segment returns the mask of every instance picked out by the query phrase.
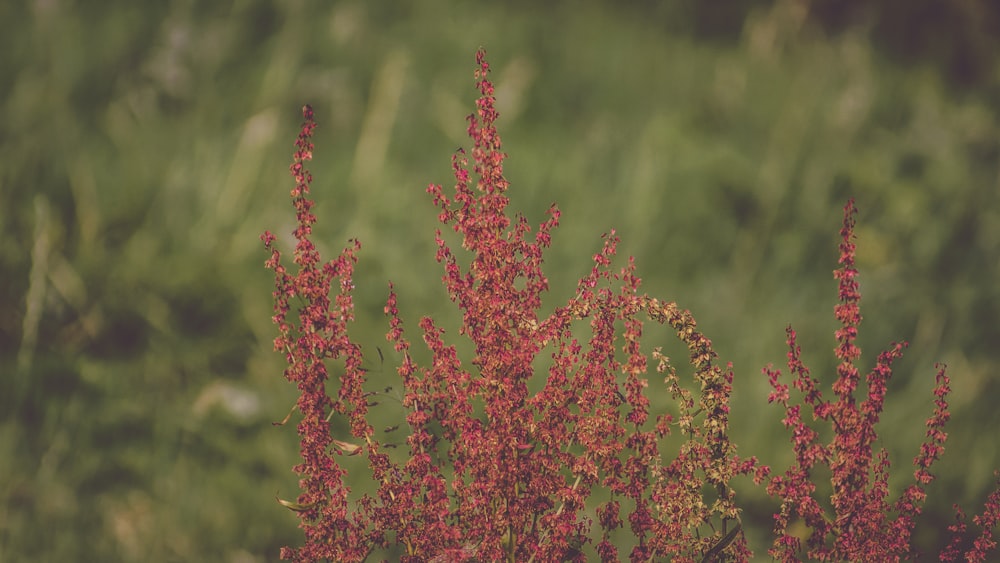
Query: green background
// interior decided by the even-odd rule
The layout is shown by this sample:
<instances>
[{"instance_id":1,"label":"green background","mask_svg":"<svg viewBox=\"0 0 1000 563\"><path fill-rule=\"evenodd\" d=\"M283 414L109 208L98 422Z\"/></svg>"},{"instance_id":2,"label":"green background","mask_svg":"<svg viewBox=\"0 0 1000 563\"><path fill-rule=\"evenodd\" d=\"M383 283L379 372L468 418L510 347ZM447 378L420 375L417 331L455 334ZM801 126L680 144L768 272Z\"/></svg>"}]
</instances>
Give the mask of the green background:
<instances>
[{"instance_id":1,"label":"green background","mask_svg":"<svg viewBox=\"0 0 1000 563\"><path fill-rule=\"evenodd\" d=\"M635 255L644 291L690 308L724 360L734 363L733 436L741 451L782 471L791 458L779 408L768 404L763 365L785 363L784 327L792 322L814 375L831 382L838 231L846 198L857 198L864 370L893 339L911 341L891 384L880 436L896 468L894 491L907 483L932 404L934 361L948 362L953 385L950 437L918 536L933 549L956 501L976 513L1000 462L997 446L1000 345L1000 75L998 10L989 3L791 1L582 3L376 2L83 2L38 0L0 6L0 538L2 561L272 561L281 545L300 543L296 517L273 500L296 497L297 440L292 426L274 427L294 403L294 389L281 378L282 359L271 351L271 277L258 236L270 228L288 250L293 220L287 170L305 102L316 109L316 238L328 259L354 236L363 242L357 274L357 333L379 386L392 383L395 357L380 365L373 350L384 343L386 283L395 282L411 339L420 315L433 314L454 333L458 318L444 292L432 242L437 214L424 190L429 182L451 185L450 156L467 141L465 116L474 109L474 52L483 45L493 66L513 208L537 224L552 201L564 212L547 259L551 307L569 297L610 228L619 231L621 256ZM774 503L744 483L741 490L756 552L764 554ZM650 329L647 347L672 339L664 330ZM389 423L403 416L388 407L379 416Z\"/></svg>"}]
</instances>

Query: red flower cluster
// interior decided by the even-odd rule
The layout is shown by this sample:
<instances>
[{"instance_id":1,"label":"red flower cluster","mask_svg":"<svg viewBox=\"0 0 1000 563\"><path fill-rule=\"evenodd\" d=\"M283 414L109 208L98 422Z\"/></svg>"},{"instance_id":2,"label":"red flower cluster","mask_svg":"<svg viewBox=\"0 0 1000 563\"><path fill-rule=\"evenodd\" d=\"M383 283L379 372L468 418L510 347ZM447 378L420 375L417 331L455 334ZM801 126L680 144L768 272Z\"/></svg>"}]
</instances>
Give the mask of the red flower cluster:
<instances>
[{"instance_id":1,"label":"red flower cluster","mask_svg":"<svg viewBox=\"0 0 1000 563\"><path fill-rule=\"evenodd\" d=\"M298 561L361 561L377 550L396 549L403 561L582 561L592 552L603 561L618 561L624 545L630 561L747 561L751 556L730 481L741 474L761 484L769 473L755 458L739 459L728 432L732 366L723 367L689 312L641 293L632 261L618 270L612 266L618 240L613 232L606 237L589 274L579 281L574 298L540 318L541 296L549 287L541 265L560 215L554 206L534 234L524 216L508 217L501 141L494 126L497 114L488 63L480 50L475 75L480 96L468 126L472 162L462 149L451 159L456 183L449 195L438 185L428 187L442 223L457 232L472 260L464 269L439 230L436 239L445 287L464 315L459 336L472 342L473 356L464 360L431 317L420 319L419 330L431 356L427 366L413 360L391 284L385 310L390 328L386 336L402 359L399 369L408 433L405 460L389 456L366 417L375 392L366 390L361 348L348 331L353 317L352 274L359 243L353 242L334 260L324 264L311 240L310 174L304 165L312 157L313 112L307 105L291 171L296 183L291 195L297 212L295 274L284 269L271 232L262 234L275 276L275 348L286 355L285 377L298 385L301 493L296 501L279 501L300 515L306 543L300 548L283 548L281 557ZM929 438L917 460L917 480L892 507L885 502L888 467L884 452L873 458L871 446L892 362L904 348L894 344L867 379L870 397L858 408L852 397L860 379L854 367L859 298L853 265L853 206L847 207L840 284L837 402L825 402L800 360L794 333L789 329L789 366L816 417L834 425L835 441L826 446L802 419L777 371L766 369L776 390L770 398L786 406L786 425L793 430L797 465L771 482L767 490L782 500L773 555L794 561L801 548L787 529L796 515L815 531L808 541L809 558L867 560L874 555L907 556L913 516L918 513L931 462L941 453L947 416L947 376L939 371L938 408L928 423ZM657 349L643 351L644 321L669 325L689 350L694 382L682 382L670 360ZM378 492L350 502L341 455L365 455ZM673 413L651 414L646 375L650 356L678 407ZM832 520L817 501L810 471L817 463L829 466L834 480ZM996 493L976 523L986 529L972 555L987 552L1000 507ZM328 361L343 365L333 394L327 394ZM351 436L331 436L333 417L349 426ZM666 436L678 431L676 451L663 451ZM299 304L297 324L287 319L293 300ZM962 519L953 527L958 535L966 531Z\"/></svg>"},{"instance_id":2,"label":"red flower cluster","mask_svg":"<svg viewBox=\"0 0 1000 563\"><path fill-rule=\"evenodd\" d=\"M847 203L841 235L839 269L833 273L839 282L840 303L835 307L835 315L842 327L836 331L837 378L832 387L836 401L824 400L817 381L802 362L795 331L788 327L788 370L795 378L793 383L811 409L813 420L828 422L834 434L830 444L820 443L819 434L803 418L800 405L789 404L789 387L779 382L780 372L769 367L764 369L773 388L768 402L779 402L785 409L784 425L792 431L792 443L797 460L784 475L773 477L766 490L782 501L780 512L775 515L775 542L769 554L785 562L799 561L803 553L802 541L788 530L793 518L800 518L810 530L804 552L809 559L824 561L899 561L913 558L910 537L926 494L923 488L935 478L928 470L943 451L947 434L942 430L950 416L946 397L950 390L944 365L937 366L934 413L926 421L927 437L915 461L914 481L893 504L888 502L889 459L885 450L872 451L877 435L875 428L881 414L893 362L901 356L906 343L894 343L880 354L872 371L865 378L868 397L858 406L854 396L861 378L855 363L861 354L855 343L861 318L859 304L861 297L856 279L854 234L855 210L853 199ZM994 545L991 534L1000 513L1000 488L988 498L984 515L975 517L984 530L972 549L963 555L967 561L983 561ZM829 469L832 492L828 500L834 514L829 514L819 499L814 475L817 465ZM941 561L957 561L964 528L959 510L959 523L952 527L954 538Z\"/></svg>"},{"instance_id":3,"label":"red flower cluster","mask_svg":"<svg viewBox=\"0 0 1000 563\"><path fill-rule=\"evenodd\" d=\"M353 434L364 439L374 433L366 421L367 397L362 389L361 348L347 334L347 324L353 318L352 285L351 279L356 252L361 247L356 241L331 262L322 265L319 253L310 239L312 225L317 218L310 212L314 202L308 198L312 175L304 166L312 157L311 136L315 127L312 109L307 105L303 110L305 122L298 137L291 172L297 183L291 192L298 222L294 260L299 270L293 275L282 265L273 233L265 232L261 238L272 254L266 265L275 272L274 311L273 322L279 326L279 334L274 343L276 350L284 352L287 363L285 378L297 384L300 394L296 407L303 416L297 428L301 438L301 463L293 469L302 476L301 485L303 490L297 502L284 504L300 512L305 523L306 545L297 555L301 560L316 560L333 555L323 547L336 538L350 539L344 544L351 546L335 558L361 559L365 549L355 540L364 530L363 525L351 517L347 505L348 490L344 484L345 471L337 463L332 446L355 452L353 444L336 440L329 433L329 417L334 413L349 417ZM336 400L326 394L328 374L325 360L343 358L345 366ZM287 317L293 298L302 303L297 327L290 324ZM333 302L329 296L336 281L339 292Z\"/></svg>"}]
</instances>

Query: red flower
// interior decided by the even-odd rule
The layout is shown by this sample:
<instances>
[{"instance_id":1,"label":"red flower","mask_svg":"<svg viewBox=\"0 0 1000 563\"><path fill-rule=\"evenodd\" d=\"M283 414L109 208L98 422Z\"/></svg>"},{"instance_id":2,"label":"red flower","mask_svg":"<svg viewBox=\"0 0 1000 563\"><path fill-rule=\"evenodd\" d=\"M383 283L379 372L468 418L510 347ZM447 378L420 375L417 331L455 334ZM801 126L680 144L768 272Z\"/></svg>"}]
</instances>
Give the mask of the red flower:
<instances>
[{"instance_id":1,"label":"red flower","mask_svg":"<svg viewBox=\"0 0 1000 563\"><path fill-rule=\"evenodd\" d=\"M809 559L839 561L888 561L914 558L910 538L926 494L923 488L935 478L928 470L944 450L946 435L942 429L949 417L948 404L949 381L943 366L938 366L935 411L927 421L927 438L915 460L914 481L893 504L888 502L889 461L885 450L872 451L877 435L875 427L882 411L888 382L892 374L892 363L901 356L906 343L894 343L879 356L875 366L865 379L867 396L859 407L854 396L861 379L854 363L861 355L855 343L861 318L854 243L855 207L852 199L845 207L839 268L833 275L839 282L840 303L833 310L842 327L835 331L838 379L831 386L838 399L825 402L815 380L801 361L795 332L788 327L788 369L795 377L794 386L804 394L804 403L812 408L813 420L827 421L833 429L833 439L828 443L819 442L819 434L800 416L800 405L791 404L787 385L779 383L780 372L769 366L763 370L774 390L768 401L780 403L785 409L784 425L791 429L796 461L783 476L772 477L767 492L783 501L779 513L775 514L775 538L770 554L783 561L798 561L803 555ZM991 548L991 529L996 526L998 489L978 522L983 528L983 534L966 556L975 561ZM811 471L817 465L825 466L831 473L830 515L817 497ZM811 531L805 549L790 529L794 517L801 518ZM957 539L941 555L941 561L951 561L960 556ZM961 518L953 530L957 538L966 531Z\"/></svg>"},{"instance_id":2,"label":"red flower","mask_svg":"<svg viewBox=\"0 0 1000 563\"><path fill-rule=\"evenodd\" d=\"M294 275L285 270L270 232L261 236L272 255L266 265L275 271L276 348L287 358L286 377L298 385L302 463L296 466L304 489L295 506L306 534L305 546L283 550L282 556L299 561L359 559L391 542L401 546L407 560L584 560L583 547L591 542L602 560L618 559L609 534L623 525L620 500L626 500L630 530L638 539L630 558L674 557L678 560L748 556L730 481L739 474L761 479L767 472L752 459L739 459L727 434L732 371L718 367L710 341L698 332L690 312L641 294L633 262L617 271L612 268L618 238L612 231L574 297L545 317L538 316L548 283L541 266L561 214L553 205L534 235L525 217L506 215L508 188L489 66L480 50L475 75L480 96L468 123L471 162L462 149L451 159L456 185L450 194L435 184L428 188L442 224L458 233L472 260L464 268L439 231L436 238L445 288L464 315L459 335L472 343L472 358L465 361L430 317L419 320L422 339L432 355L429 364L420 367L411 359L392 286L384 310L389 319L387 338L401 356L402 403L407 412L409 458L399 465L386 455L366 416L371 393L364 391L360 347L349 334L353 311L351 275L359 246L355 241L334 260L323 265L311 239L310 173L304 165L312 156L313 113L307 106L291 169L296 184L291 194L298 218ZM680 403L679 426L686 442L674 460L660 458L658 440L670 433L671 414L659 413L653 431L644 428L650 420L646 353L643 349L643 318L671 325L689 350L701 396L692 395L679 380L668 358L653 351L669 390ZM349 504L341 455L367 456L379 492ZM614 497L599 510L600 541L585 511L594 491L603 489ZM327 396L327 361L343 362L344 371ZM330 436L330 417L348 420L352 436ZM585 343L575 339L574 324L589 323L590 337ZM301 302L297 325L286 320L293 299ZM547 373L535 373L540 355L550 358ZM712 489L713 502L703 499L705 488ZM528 384L541 380L540 390Z\"/></svg>"},{"instance_id":3,"label":"red flower","mask_svg":"<svg viewBox=\"0 0 1000 563\"><path fill-rule=\"evenodd\" d=\"M480 50L474 77L480 94L467 126L472 148L453 155L454 190L427 187L441 223L458 234L467 257L460 260L439 230L435 238L444 287L463 315L458 334L449 334L428 316L417 323L430 360L421 366L413 359L392 284L383 310L388 319L387 339L401 360L397 370L405 419L405 456L392 457L367 418L378 391L367 391L360 344L353 338L353 270L361 244L353 240L333 261L323 262L311 238L315 218L310 199L313 111L306 105L290 171L295 183L291 195L296 214L294 273L285 268L271 232L261 235L274 276L275 349L286 357L285 377L297 385L301 462L294 467L302 489L296 501L278 501L298 514L306 541L300 548L282 548L281 557L298 561L361 561L377 550L394 547L402 561L584 561L591 552L605 561L619 560L615 534L630 534L630 560L747 561L750 557L731 480L746 475L759 485L770 473L753 458L740 458L728 435L733 366L721 364L710 340L700 333L690 312L642 293L633 261L614 268L618 237L611 231L572 298L545 314L540 313L548 282L541 266L561 215L554 205L534 232L525 217L507 215L508 189L489 66ZM764 370L773 389L767 400L781 404L796 460L787 471L768 480L767 491L781 500L771 555L784 561L817 560L883 561L914 557L909 540L933 475L928 471L945 449L949 380L942 365L938 368L934 411L927 421L927 437L915 459L914 482L891 504L888 499L889 458L873 447L892 367L907 344L891 344L863 380L856 366L860 295L854 259L854 201L847 203L841 237L836 341L837 377L828 400L802 361L794 330L787 328L787 365L803 403L792 404L790 387L771 366ZM995 546L992 533L1000 516L1000 484L974 521L983 532L969 541L963 514L958 510L953 540L940 559L982 561ZM682 382L670 359L644 342L644 322L668 324L687 348L695 385ZM376 490L349 501L345 466L347 456L365 457ZM647 373L650 356L676 404L676 413L652 413ZM833 491L821 502L814 478L819 467L828 471ZM676 429L677 451L664 452L662 440ZM798 519L812 532L803 541L790 530ZM814 425L830 424L833 438L824 443ZM456 338L469 341L470 358L459 353ZM329 382L328 365L339 375ZM294 302L298 317L288 318Z\"/></svg>"}]
</instances>

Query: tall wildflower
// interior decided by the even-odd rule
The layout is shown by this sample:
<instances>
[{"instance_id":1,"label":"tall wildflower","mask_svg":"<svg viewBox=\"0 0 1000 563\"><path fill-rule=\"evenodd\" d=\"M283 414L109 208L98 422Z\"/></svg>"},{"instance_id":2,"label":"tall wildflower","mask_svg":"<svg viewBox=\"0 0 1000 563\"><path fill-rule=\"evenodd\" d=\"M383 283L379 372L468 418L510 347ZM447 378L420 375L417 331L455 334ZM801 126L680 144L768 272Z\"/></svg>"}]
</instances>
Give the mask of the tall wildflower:
<instances>
[{"instance_id":1,"label":"tall wildflower","mask_svg":"<svg viewBox=\"0 0 1000 563\"><path fill-rule=\"evenodd\" d=\"M879 355L874 368L865 377L867 396L859 405L855 397L862 377L855 364L862 354L855 342L861 320L859 286L856 277L854 231L856 209L852 200L845 205L840 247L840 268L833 273L839 284L839 301L834 313L841 326L835 333L835 354L839 361L833 386L834 400L824 399L818 382L803 363L794 330L787 328L788 369L794 378L793 383L812 412L812 420L828 423L834 435L829 443L822 443L819 433L803 418L802 405L791 403L788 385L780 382L780 371L768 366L764 370L773 388L768 402L777 402L785 408L784 425L791 430L795 462L783 475L773 476L766 490L782 501L780 512L775 515L775 540L769 554L783 561L799 561L803 554L812 561L895 561L912 559L911 536L926 495L925 488L934 478L929 469L942 453L947 435L943 429L950 416L946 399L951 387L944 365L937 365L934 410L926 422L926 439L914 461L914 480L893 503L888 502L889 459L884 448L875 453L876 425L880 418L893 362L900 357L907 343L893 343ZM983 514L974 520L984 530L971 549L964 554L968 561L983 561L993 547L992 534L1000 512L1000 488L988 498ZM951 529L955 538L941 557L941 561L958 561L961 555L960 544L966 530L963 514L957 508L959 520ZM819 467L829 472L832 489L828 505L818 498L815 476ZM790 529L794 519L799 519L810 529L805 546Z\"/></svg>"},{"instance_id":2,"label":"tall wildflower","mask_svg":"<svg viewBox=\"0 0 1000 563\"><path fill-rule=\"evenodd\" d=\"M456 231L471 259L465 269L438 230L437 259L444 267L443 283L464 317L459 335L448 335L428 316L417 323L431 358L423 367L413 360L391 284L385 310L390 328L386 336L402 359L399 368L408 432L406 461L390 459L366 418L371 392L365 392L360 349L347 330L353 317L351 274L358 243L351 244L334 261L323 264L309 239L313 222L306 162L312 155L313 112L307 107L291 171L297 182L292 194L298 217L295 275L284 269L270 232L262 236L272 255L267 265L275 272L276 349L286 354L286 378L298 384L302 463L297 466L303 491L296 502L283 502L300 514L306 543L281 555L299 561L359 561L375 549L395 545L404 561L583 561L589 549L605 561L618 561L620 544L626 544L632 562L668 558L678 562L748 560L749 554L730 482L737 475L751 475L758 483L768 472L753 459L739 459L727 432L733 370L720 366L710 340L700 333L690 312L641 293L633 262L617 270L612 265L619 239L610 232L572 298L545 317L538 315L548 283L541 266L560 216L554 205L535 233L523 216L510 217L501 141L494 124L498 116L484 52L479 51L475 78L480 94L467 128L473 147L452 157L455 187L450 194L437 184L428 187L442 224ZM657 349L642 349L643 322L667 323L688 348L694 386L682 382L669 359ZM379 491L350 504L340 455L365 454ZM650 353L677 406L675 414L650 412L646 375ZM345 363L333 397L325 393L328 359ZM329 434L331 416L348 421L352 438L339 440ZM662 456L660 444L675 428L682 436L677 454ZM462 359L449 338L467 338L473 347L472 358ZM286 319L293 298L301 303L297 325ZM585 342L575 338L573 329L585 322L590 332ZM545 373L536 373L537 360L547 357ZM627 541L616 531L627 525ZM594 501L597 490L610 500Z\"/></svg>"},{"instance_id":3,"label":"tall wildflower","mask_svg":"<svg viewBox=\"0 0 1000 563\"><path fill-rule=\"evenodd\" d=\"M310 237L316 218L311 211L314 202L308 198L312 176L305 165L312 157L313 146L311 139L315 125L312 108L306 105L303 109L304 122L296 142L296 149L290 171L296 183L291 193L297 219L294 261L298 269L293 275L282 264L273 233L265 232L261 237L271 254L266 264L275 274L274 323L278 325L279 333L274 342L275 349L286 354L285 378L297 384L300 393L296 406L302 417L298 425L302 462L293 469L301 476L302 491L296 503L287 503L301 513L307 543L300 551L282 550L282 556L300 561L361 559L365 553L363 543L354 541L366 528L348 509L345 472L336 459L337 445L342 449L355 447L331 437L329 419L334 413L349 417L354 437L365 438L372 435L372 427L366 423L367 401L362 389L361 348L348 336L347 325L353 317L352 276L355 253L361 246L355 241L334 260L324 264ZM327 396L327 360L344 360L336 398ZM297 325L287 318L293 300L300 304Z\"/></svg>"}]
</instances>

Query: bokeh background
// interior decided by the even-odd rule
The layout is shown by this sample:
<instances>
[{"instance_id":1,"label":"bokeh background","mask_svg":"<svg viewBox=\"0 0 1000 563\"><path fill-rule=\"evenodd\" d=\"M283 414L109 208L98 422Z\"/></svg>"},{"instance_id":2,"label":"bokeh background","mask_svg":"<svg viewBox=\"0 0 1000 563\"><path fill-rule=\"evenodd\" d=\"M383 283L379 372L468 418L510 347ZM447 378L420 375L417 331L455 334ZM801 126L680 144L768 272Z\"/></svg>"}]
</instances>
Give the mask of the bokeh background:
<instances>
[{"instance_id":1,"label":"bokeh background","mask_svg":"<svg viewBox=\"0 0 1000 563\"><path fill-rule=\"evenodd\" d=\"M300 543L295 515L274 501L297 495L295 428L271 426L293 406L294 389L282 379L282 359L272 352L271 283L258 235L269 228L288 244L293 223L287 172L304 102L314 105L319 123L313 169L320 247L330 256L355 236L364 244L357 273L358 340L364 343L375 387L393 383L395 357L377 358L387 325L381 313L389 279L396 283L412 338L420 315L433 314L452 330L458 325L432 256L436 213L424 189L429 182L451 185L450 156L467 142L464 117L474 109L474 51L483 45L493 65L513 206L536 224L553 201L565 212L547 260L552 304L566 300L610 228L622 235L621 255L634 255L646 291L690 308L724 360L736 369L732 435L741 449L782 471L791 459L778 408L768 405L764 364L784 365L784 326L794 324L813 374L831 381L838 230L846 198L857 199L865 368L892 339L912 342L891 386L880 437L897 469L894 490L906 483L931 410L934 362L947 362L953 382L951 434L918 536L932 550L955 502L977 512L1000 463L997 447L1000 352L1000 58L1000 9L990 1L883 0L871 2L780 0L543 3L292 1L158 2L27 0L0 5L0 549L2 561L273 561L281 545ZM748 485L743 493L754 547L763 555L774 503Z\"/></svg>"}]
</instances>

